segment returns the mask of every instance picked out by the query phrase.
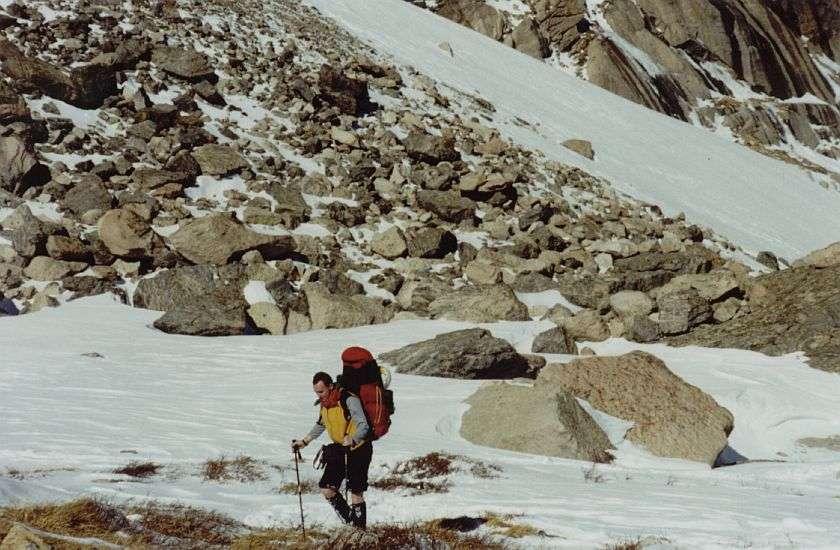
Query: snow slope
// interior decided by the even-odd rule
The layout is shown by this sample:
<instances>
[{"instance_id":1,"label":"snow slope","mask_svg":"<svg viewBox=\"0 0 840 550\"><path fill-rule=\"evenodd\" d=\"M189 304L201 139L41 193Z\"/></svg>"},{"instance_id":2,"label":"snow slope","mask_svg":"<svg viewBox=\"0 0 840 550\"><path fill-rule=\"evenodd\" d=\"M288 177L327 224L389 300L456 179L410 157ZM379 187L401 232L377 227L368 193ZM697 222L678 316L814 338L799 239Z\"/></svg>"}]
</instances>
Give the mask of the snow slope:
<instances>
[{"instance_id":1,"label":"snow slope","mask_svg":"<svg viewBox=\"0 0 840 550\"><path fill-rule=\"evenodd\" d=\"M159 313L122 306L106 295L20 317L0 319L0 505L97 495L120 500L177 502L219 510L255 526L291 525L297 522L297 497L276 492L277 485L295 480L286 442L306 432L315 417L310 381L315 370L339 371L339 351L350 344L363 345L378 353L469 325L451 322L407 321L340 331L317 331L282 337L201 338L167 335L149 327ZM833 549L840 534L840 454L796 447L795 438L840 433L840 377L808 368L797 355L771 359L752 352L642 346L616 340L591 345L604 353L639 348L658 354L676 373L713 395L736 416L732 446L751 459L783 459L788 462L754 463L714 470L696 463L656 458L627 443L619 443L616 464L596 468L602 482L586 481L587 463L521 454L474 446L457 435L464 400L480 382L394 375L398 411L391 435L377 443L371 477L383 476L395 461L442 449L502 466L501 478L486 480L458 474L448 494L413 497L373 490L369 495L371 520L420 520L486 512L523 514L519 520L544 530L551 537L524 539L524 547L597 548L605 543L642 537L663 538L657 548L794 548ZM203 482L199 470L206 459L245 454L283 468L265 482ZM542 321L485 325L496 335L507 339L521 351L528 351L534 336L548 325ZM140 483L110 472L132 460L152 460L165 465L162 475ZM333 513L318 495L305 495L307 521L335 525ZM8 468L26 472L48 470L22 480L2 475ZM308 463L302 470L305 479L318 479ZM617 422L598 418L614 429ZM311 460L313 445L303 453ZM83 356L95 351L104 357Z\"/></svg>"},{"instance_id":2,"label":"snow slope","mask_svg":"<svg viewBox=\"0 0 840 550\"><path fill-rule=\"evenodd\" d=\"M432 78L464 92L475 93L496 105L495 121L514 142L542 151L550 158L580 166L584 170L610 180L617 189L639 199L659 205L669 212L684 211L690 221L705 225L750 251L771 250L790 260L840 239L840 193L819 187L803 170L761 155L713 134L648 110L547 65L470 30L399 0L306 0L383 54L392 56L397 63L414 67ZM597 155L591 162L563 148L560 143L573 137L592 140ZM536 131L512 123L515 116L536 125ZM437 45L448 41L454 53L452 57Z\"/></svg>"}]
</instances>

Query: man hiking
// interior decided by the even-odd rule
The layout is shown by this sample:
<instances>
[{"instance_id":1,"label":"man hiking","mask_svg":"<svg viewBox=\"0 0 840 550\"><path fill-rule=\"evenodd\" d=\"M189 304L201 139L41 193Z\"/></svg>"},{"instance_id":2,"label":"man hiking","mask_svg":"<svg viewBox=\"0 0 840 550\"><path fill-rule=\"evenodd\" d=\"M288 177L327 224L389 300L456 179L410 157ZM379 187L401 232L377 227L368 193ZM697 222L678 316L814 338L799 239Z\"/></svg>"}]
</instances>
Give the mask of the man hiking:
<instances>
[{"instance_id":1,"label":"man hiking","mask_svg":"<svg viewBox=\"0 0 840 550\"><path fill-rule=\"evenodd\" d=\"M371 431L362 403L358 397L333 382L332 376L324 372L317 372L313 378L313 389L320 403L319 418L309 433L301 439L292 441L293 450L303 448L326 431L334 443L322 448L324 467L324 472L319 483L322 493L344 523L350 524L360 529L366 529L366 506L363 493L368 489L368 471L372 458L372 444L369 436ZM341 483L346 478L352 497L350 507L340 491ZM348 365L345 360L345 372Z\"/></svg>"}]
</instances>

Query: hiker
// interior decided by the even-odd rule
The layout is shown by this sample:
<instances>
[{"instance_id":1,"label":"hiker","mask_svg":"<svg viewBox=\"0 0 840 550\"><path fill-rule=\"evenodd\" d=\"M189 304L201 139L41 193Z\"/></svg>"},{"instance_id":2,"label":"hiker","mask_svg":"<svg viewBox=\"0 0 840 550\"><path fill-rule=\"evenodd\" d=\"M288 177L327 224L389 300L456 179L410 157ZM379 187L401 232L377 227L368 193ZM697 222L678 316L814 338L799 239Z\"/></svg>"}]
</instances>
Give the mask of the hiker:
<instances>
[{"instance_id":1,"label":"hiker","mask_svg":"<svg viewBox=\"0 0 840 550\"><path fill-rule=\"evenodd\" d=\"M324 467L324 472L319 483L323 495L335 510L343 522L361 529L366 529L366 506L364 494L368 487L368 471L372 458L372 444L369 437L370 428L360 399L343 388L335 384L331 376L324 372L317 372L313 378L313 389L320 403L320 413L319 418L309 433L303 439L292 441L292 448L296 450L304 447L327 431L333 443L322 448ZM345 477L352 496L350 507L340 491L341 484Z\"/></svg>"}]
</instances>

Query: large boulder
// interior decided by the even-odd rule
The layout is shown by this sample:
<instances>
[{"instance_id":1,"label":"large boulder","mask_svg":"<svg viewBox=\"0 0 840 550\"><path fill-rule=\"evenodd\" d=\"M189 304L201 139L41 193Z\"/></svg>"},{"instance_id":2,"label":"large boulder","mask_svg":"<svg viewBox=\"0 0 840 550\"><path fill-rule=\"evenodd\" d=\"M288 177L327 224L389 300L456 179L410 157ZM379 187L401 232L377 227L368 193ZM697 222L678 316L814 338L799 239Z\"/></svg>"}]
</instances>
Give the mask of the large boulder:
<instances>
[{"instance_id":1,"label":"large boulder","mask_svg":"<svg viewBox=\"0 0 840 550\"><path fill-rule=\"evenodd\" d=\"M140 259L150 254L156 236L149 223L134 212L127 209L115 209L107 212L99 219L98 224L99 238L111 254L127 259Z\"/></svg>"},{"instance_id":2,"label":"large boulder","mask_svg":"<svg viewBox=\"0 0 840 550\"><path fill-rule=\"evenodd\" d=\"M567 364L549 364L540 371L536 384L552 389L563 388L579 398L587 400L596 409L635 423L626 436L628 440L643 446L655 455L704 462L713 466L718 455L727 445L727 438L733 427L733 415L700 389L687 383L668 369L664 362L650 354L638 351L616 357L590 357L577 359Z\"/></svg>"},{"instance_id":3,"label":"large boulder","mask_svg":"<svg viewBox=\"0 0 840 550\"><path fill-rule=\"evenodd\" d=\"M281 309L274 303L266 302L259 302L252 305L248 308L247 312L253 321L256 327L272 335L281 335L285 334L288 319Z\"/></svg>"},{"instance_id":4,"label":"large boulder","mask_svg":"<svg viewBox=\"0 0 840 550\"><path fill-rule=\"evenodd\" d=\"M532 344L532 353L563 354L577 354L578 350L575 341L563 328L558 326L540 333L535 338Z\"/></svg>"},{"instance_id":5,"label":"large boulder","mask_svg":"<svg viewBox=\"0 0 840 550\"><path fill-rule=\"evenodd\" d=\"M375 235L371 242L371 250L384 258L392 260L405 255L408 251L408 246L404 235L401 229L395 225L386 230Z\"/></svg>"},{"instance_id":6,"label":"large boulder","mask_svg":"<svg viewBox=\"0 0 840 550\"><path fill-rule=\"evenodd\" d=\"M596 462L609 462L613 459L606 451L613 448L606 434L576 400L572 394L559 387L536 386L532 387L500 383L484 385L466 401L471 407L462 417L460 434L466 439L475 444L519 452Z\"/></svg>"},{"instance_id":7,"label":"large boulder","mask_svg":"<svg viewBox=\"0 0 840 550\"><path fill-rule=\"evenodd\" d=\"M521 355L505 340L493 337L491 333L485 329L473 328L441 334L432 339L423 341L380 355L379 359L394 366L399 373L462 379L502 379L526 376L529 370L528 360Z\"/></svg>"},{"instance_id":8,"label":"large boulder","mask_svg":"<svg viewBox=\"0 0 840 550\"><path fill-rule=\"evenodd\" d=\"M460 155L455 149L453 140L445 137L433 135L420 130L412 129L409 134L402 142L409 157L415 160L434 165L446 161L453 162L460 159Z\"/></svg>"},{"instance_id":9,"label":"large boulder","mask_svg":"<svg viewBox=\"0 0 840 550\"><path fill-rule=\"evenodd\" d=\"M207 144L192 150L192 156L198 164L203 175L223 176L238 172L250 166L246 159L237 151L229 146L218 144Z\"/></svg>"},{"instance_id":10,"label":"large boulder","mask_svg":"<svg viewBox=\"0 0 840 550\"><path fill-rule=\"evenodd\" d=\"M163 71L177 78L190 82L198 82L205 80L214 82L217 78L207 56L195 50L177 47L161 46L153 49L151 59L153 64Z\"/></svg>"},{"instance_id":11,"label":"large boulder","mask_svg":"<svg viewBox=\"0 0 840 550\"><path fill-rule=\"evenodd\" d=\"M537 59L542 59L548 57L551 53L547 39L542 34L538 24L535 20L529 17L525 17L513 30L510 35L506 40L511 46L519 51Z\"/></svg>"},{"instance_id":12,"label":"large boulder","mask_svg":"<svg viewBox=\"0 0 840 550\"><path fill-rule=\"evenodd\" d=\"M490 285L467 286L449 292L439 297L429 304L428 311L434 318L481 323L486 323L504 320L513 321L523 321L530 320L527 306L520 301L509 286L503 284Z\"/></svg>"},{"instance_id":13,"label":"large boulder","mask_svg":"<svg viewBox=\"0 0 840 550\"><path fill-rule=\"evenodd\" d=\"M624 318L636 316L646 316L652 312L654 307L654 301L646 294L639 291L621 291L610 297L610 305L613 311L621 317Z\"/></svg>"},{"instance_id":14,"label":"large boulder","mask_svg":"<svg viewBox=\"0 0 840 550\"><path fill-rule=\"evenodd\" d=\"M183 222L175 233L169 237L169 241L178 252L189 260L197 264L224 265L239 258L245 253L251 250L258 250L266 260L283 259L293 252L294 241L291 236L264 235L254 232L240 223L232 213L217 213Z\"/></svg>"},{"instance_id":15,"label":"large boulder","mask_svg":"<svg viewBox=\"0 0 840 550\"><path fill-rule=\"evenodd\" d=\"M306 283L302 288L309 306L309 316L312 330L335 328L347 328L385 323L393 316L392 311L385 308L379 300L360 295L348 296L337 294L332 294L322 283Z\"/></svg>"},{"instance_id":16,"label":"large boulder","mask_svg":"<svg viewBox=\"0 0 840 550\"><path fill-rule=\"evenodd\" d=\"M441 16L472 29L497 41L501 40L507 28L505 17L497 9L481 0L447 0L440 2L437 13Z\"/></svg>"},{"instance_id":17,"label":"large boulder","mask_svg":"<svg viewBox=\"0 0 840 550\"><path fill-rule=\"evenodd\" d=\"M48 96L84 109L95 109L101 107L105 99L118 93L115 69L111 66L95 63L74 67L69 73L45 61L27 57L15 46L6 40L0 40L0 61L3 61L2 71L22 88L36 89Z\"/></svg>"},{"instance_id":18,"label":"large boulder","mask_svg":"<svg viewBox=\"0 0 840 550\"><path fill-rule=\"evenodd\" d=\"M247 282L242 266L236 264L218 268L214 266L202 265L180 267L159 272L154 276L141 279L133 295L133 306L142 308L160 311L167 311L187 308L203 302L212 302L218 304L235 305L243 308L247 305L244 298L243 291Z\"/></svg>"},{"instance_id":19,"label":"large boulder","mask_svg":"<svg viewBox=\"0 0 840 550\"><path fill-rule=\"evenodd\" d=\"M41 219L35 216L27 205L21 205L12 215L20 222L15 224L15 228L9 233L9 237L12 242L12 246L19 256L26 258L31 258L37 255L47 255L46 245L50 235L66 235L67 231L62 225Z\"/></svg>"},{"instance_id":20,"label":"large boulder","mask_svg":"<svg viewBox=\"0 0 840 550\"><path fill-rule=\"evenodd\" d=\"M685 333L694 327L710 320L713 314L712 308L707 300L700 296L697 290L693 289L665 293L658 297L657 302L659 309L659 325L663 334L672 335Z\"/></svg>"},{"instance_id":21,"label":"large boulder","mask_svg":"<svg viewBox=\"0 0 840 550\"><path fill-rule=\"evenodd\" d=\"M33 258L25 269L24 274L29 278L38 281L50 281L59 280L67 276L75 274L87 269L88 264L84 262L72 262L57 260L47 256L38 256Z\"/></svg>"},{"instance_id":22,"label":"large boulder","mask_svg":"<svg viewBox=\"0 0 840 550\"><path fill-rule=\"evenodd\" d=\"M605 340L610 337L610 332L602 317L595 310L581 310L572 316L559 319L559 324L565 331L569 337L576 341L586 341L597 342Z\"/></svg>"},{"instance_id":23,"label":"large boulder","mask_svg":"<svg viewBox=\"0 0 840 550\"><path fill-rule=\"evenodd\" d=\"M458 244L456 236L451 232L442 228L436 227L424 227L410 230L405 234L407 254L413 258L444 258L448 253L453 253L457 250Z\"/></svg>"},{"instance_id":24,"label":"large boulder","mask_svg":"<svg viewBox=\"0 0 840 550\"><path fill-rule=\"evenodd\" d=\"M426 190L420 190L417 194L417 204L422 208L432 212L445 221L456 223L466 220L471 220L475 215L477 204L472 200L453 192Z\"/></svg>"},{"instance_id":25,"label":"large boulder","mask_svg":"<svg viewBox=\"0 0 840 550\"><path fill-rule=\"evenodd\" d=\"M154 322L154 327L166 333L196 336L226 336L241 335L255 332L251 320L246 313L245 308L240 306L227 306L222 304L210 302L205 302L199 305L194 305L169 311Z\"/></svg>"},{"instance_id":26,"label":"large boulder","mask_svg":"<svg viewBox=\"0 0 840 550\"><path fill-rule=\"evenodd\" d=\"M749 307L730 320L717 324L704 324L683 335L670 337L669 344L748 349L775 356L801 351L807 354L809 366L831 372L840 372L840 296L837 289L837 282L840 278L840 265L822 268L806 266L783 270L752 279L748 290ZM716 314L719 319L726 301L716 305Z\"/></svg>"},{"instance_id":27,"label":"large boulder","mask_svg":"<svg viewBox=\"0 0 840 550\"><path fill-rule=\"evenodd\" d=\"M361 80L349 77L342 72L329 65L323 65L319 72L319 86L321 90L320 100L336 107L341 113L356 116L360 116L366 112L372 110L373 106L370 100L367 83Z\"/></svg>"},{"instance_id":28,"label":"large boulder","mask_svg":"<svg viewBox=\"0 0 840 550\"><path fill-rule=\"evenodd\" d=\"M78 217L91 210L95 210L108 211L113 207L114 200L109 192L98 178L91 178L78 183L68 190L61 202L65 208L69 210Z\"/></svg>"},{"instance_id":29,"label":"large boulder","mask_svg":"<svg viewBox=\"0 0 840 550\"><path fill-rule=\"evenodd\" d=\"M34 151L21 137L14 135L0 137L0 189L19 195L31 187L42 185L48 182L51 178L49 169L39 162Z\"/></svg>"}]
</instances>

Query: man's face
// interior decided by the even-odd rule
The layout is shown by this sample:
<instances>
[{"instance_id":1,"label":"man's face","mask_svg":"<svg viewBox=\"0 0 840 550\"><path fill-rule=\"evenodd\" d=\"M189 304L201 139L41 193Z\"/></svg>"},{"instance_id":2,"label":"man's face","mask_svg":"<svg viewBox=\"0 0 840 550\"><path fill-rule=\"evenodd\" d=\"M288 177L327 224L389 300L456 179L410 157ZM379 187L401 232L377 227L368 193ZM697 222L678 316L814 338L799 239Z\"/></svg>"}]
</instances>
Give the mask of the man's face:
<instances>
[{"instance_id":1,"label":"man's face","mask_svg":"<svg viewBox=\"0 0 840 550\"><path fill-rule=\"evenodd\" d=\"M318 381L313 387L314 391L320 400L321 399L325 398L329 393L332 387L331 385L327 385L322 381Z\"/></svg>"}]
</instances>

